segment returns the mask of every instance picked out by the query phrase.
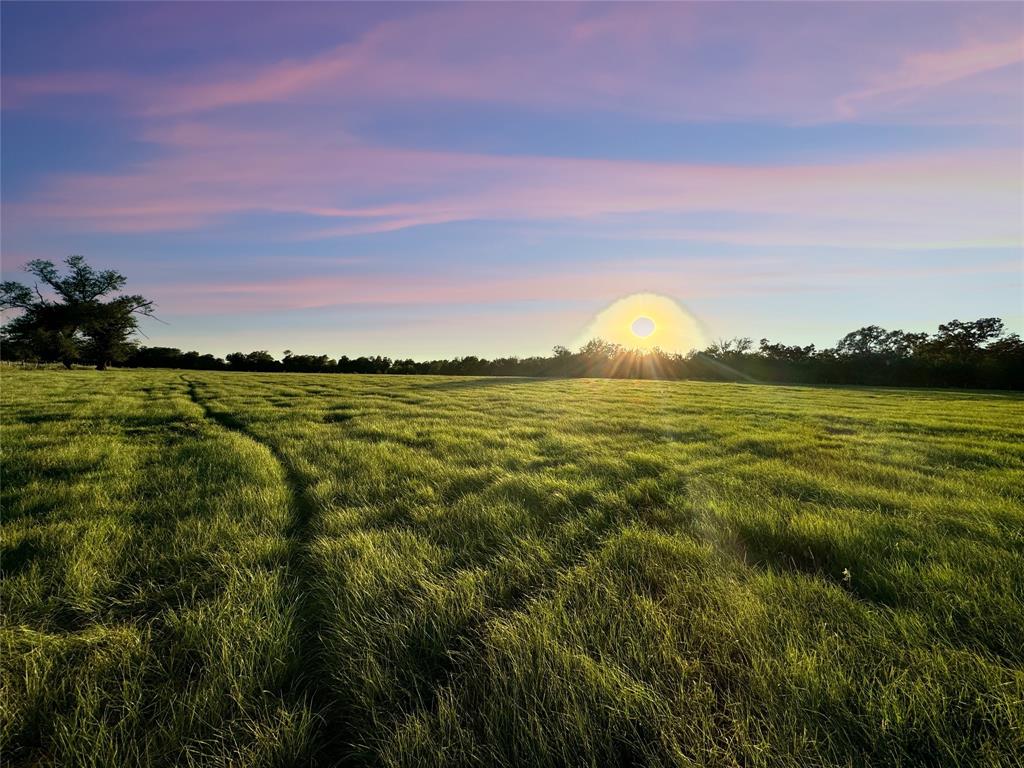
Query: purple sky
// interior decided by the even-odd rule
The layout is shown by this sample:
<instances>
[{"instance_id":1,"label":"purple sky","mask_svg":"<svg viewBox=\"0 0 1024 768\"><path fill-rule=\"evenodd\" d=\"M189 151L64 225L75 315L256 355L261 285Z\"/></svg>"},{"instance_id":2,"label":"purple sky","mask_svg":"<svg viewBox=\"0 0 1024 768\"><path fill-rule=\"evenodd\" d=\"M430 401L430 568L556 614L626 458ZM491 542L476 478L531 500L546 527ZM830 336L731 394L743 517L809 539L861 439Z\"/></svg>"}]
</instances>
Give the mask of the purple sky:
<instances>
[{"instance_id":1,"label":"purple sky","mask_svg":"<svg viewBox=\"0 0 1024 768\"><path fill-rule=\"evenodd\" d=\"M425 357L540 353L575 340L603 306L642 290L672 296L694 313L710 338L737 335L830 346L842 333L870 323L925 331L948 319L998 315L1022 331L1022 238L1024 205L1024 3L709 4L60 4L2 3L2 251L4 279L20 279L25 261L83 253L95 264L127 273L130 288L153 298L166 325L145 322L149 342L223 354L236 349Z\"/></svg>"}]
</instances>

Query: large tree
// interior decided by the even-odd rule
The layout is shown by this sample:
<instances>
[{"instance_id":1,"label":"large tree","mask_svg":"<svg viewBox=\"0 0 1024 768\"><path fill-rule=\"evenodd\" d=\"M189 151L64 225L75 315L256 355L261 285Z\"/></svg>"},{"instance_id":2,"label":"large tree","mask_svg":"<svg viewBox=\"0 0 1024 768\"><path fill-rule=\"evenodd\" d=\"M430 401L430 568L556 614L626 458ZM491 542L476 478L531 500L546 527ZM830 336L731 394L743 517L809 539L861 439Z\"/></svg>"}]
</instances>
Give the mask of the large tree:
<instances>
[{"instance_id":1,"label":"large tree","mask_svg":"<svg viewBox=\"0 0 1024 768\"><path fill-rule=\"evenodd\" d=\"M138 316L152 316L154 303L140 295L118 295L127 282L127 278L114 270L94 270L82 255L72 255L65 260L66 271L63 275L55 264L47 260L32 260L25 269L38 280L32 287L13 281L0 282L0 309L21 311L4 326L4 341L16 355L51 362L59 361L69 368L76 360L88 360L102 371L112 362L122 359L132 348L132 337L138 327Z\"/></svg>"}]
</instances>

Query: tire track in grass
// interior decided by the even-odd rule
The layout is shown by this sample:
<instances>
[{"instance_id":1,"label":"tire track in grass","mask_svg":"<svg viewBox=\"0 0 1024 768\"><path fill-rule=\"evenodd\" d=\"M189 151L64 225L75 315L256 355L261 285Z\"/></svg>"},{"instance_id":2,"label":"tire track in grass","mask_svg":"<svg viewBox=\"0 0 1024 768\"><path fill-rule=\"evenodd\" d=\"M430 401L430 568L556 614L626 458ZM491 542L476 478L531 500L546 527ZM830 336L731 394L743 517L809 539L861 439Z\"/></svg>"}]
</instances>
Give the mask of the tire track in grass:
<instances>
[{"instance_id":1,"label":"tire track in grass","mask_svg":"<svg viewBox=\"0 0 1024 768\"><path fill-rule=\"evenodd\" d=\"M182 375L190 400L202 410L205 418L222 429L238 434L266 449L280 468L288 498L291 520L284 533L287 544L289 571L296 575L297 592L293 597L298 606L298 615L300 619L297 670L287 686L293 695L307 703L319 725L310 754L314 765L336 766L351 764L352 740L345 737L340 718L335 716L329 692L321 689L317 682L328 678L324 671L323 650L320 642L325 626L312 591L300 587L313 581L314 571L309 553L318 506L306 489L306 485L277 447L260 439L240 420L228 413L216 410L199 393L196 381Z\"/></svg>"}]
</instances>

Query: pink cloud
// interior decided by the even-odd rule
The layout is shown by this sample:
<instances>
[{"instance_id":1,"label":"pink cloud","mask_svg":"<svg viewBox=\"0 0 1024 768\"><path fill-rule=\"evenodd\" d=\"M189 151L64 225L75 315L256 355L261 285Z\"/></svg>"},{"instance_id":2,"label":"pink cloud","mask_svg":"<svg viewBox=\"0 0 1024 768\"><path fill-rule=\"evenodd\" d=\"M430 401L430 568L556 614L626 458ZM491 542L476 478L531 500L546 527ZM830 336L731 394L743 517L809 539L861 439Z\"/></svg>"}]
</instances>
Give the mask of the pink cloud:
<instances>
[{"instance_id":1,"label":"pink cloud","mask_svg":"<svg viewBox=\"0 0 1024 768\"><path fill-rule=\"evenodd\" d=\"M700 165L417 151L364 146L346 141L293 141L267 133L207 133L189 128L175 151L117 175L63 175L51 179L31 201L4 206L9 224L62 220L74 228L97 231L150 231L195 229L215 225L220 218L254 212L311 215L325 222L294 232L295 239L334 237L394 231L409 227L473 220L543 221L588 220L607 228L608 217L618 217L623 230L642 237L651 225L631 224L629 216L685 214L712 211L789 217L789 223L775 225L766 243L829 244L848 239L853 244L914 246L1021 243L1020 209L1024 188L1019 171L1020 153L1010 150L929 152L845 163L767 166ZM739 242L765 234L763 226L748 231L734 227L689 230L695 238Z\"/></svg>"},{"instance_id":2,"label":"pink cloud","mask_svg":"<svg viewBox=\"0 0 1024 768\"><path fill-rule=\"evenodd\" d=\"M878 26L878 19L905 12L867 7L856 12L810 7L780 37L790 7L756 19L730 5L706 5L586 6L429 6L374 27L356 39L303 58L247 67L223 64L177 81L102 73L4 78L5 93L18 103L49 94L117 92L142 119L141 137L161 150L155 158L117 173L52 175L22 202L4 201L5 226L60 222L75 230L117 232L193 230L216 225L228 217L258 212L321 218L293 232L294 239L355 236L470 220L587 221L614 237L613 221L628 236L657 236L660 230L638 224L629 217L721 211L792 219L769 227L659 227L669 237L751 244L902 246L1017 244L1021 241L1019 150L921 152L849 163L755 166L658 163L420 151L365 145L337 127L309 120L298 106L272 112L289 131L209 113L222 107L308 100L334 104L378 100L455 98L541 105L550 108L588 106L691 119L749 117L808 120L901 114L907 120L966 113L966 120L1020 120L1024 107L1006 68L1021 59L1024 38L981 13L970 27L961 30L957 8L941 10L950 20L913 33ZM727 66L705 66L701 48L745 51ZM943 94L954 91L970 110L951 110Z\"/></svg>"},{"instance_id":3,"label":"pink cloud","mask_svg":"<svg viewBox=\"0 0 1024 768\"><path fill-rule=\"evenodd\" d=\"M926 92L947 84L1024 62L1024 34L1018 34L1007 39L993 40L971 40L948 50L909 53L898 69L875 77L872 83L861 89L841 96L835 104L841 117L850 118L868 110L872 104L886 98L907 99L922 91ZM1018 90L1016 100L1019 106L1022 100Z\"/></svg>"},{"instance_id":4,"label":"pink cloud","mask_svg":"<svg viewBox=\"0 0 1024 768\"><path fill-rule=\"evenodd\" d=\"M232 282L209 282L152 286L161 293L161 308L168 311L208 314L316 309L325 307L399 305L438 306L499 304L506 302L565 301L568 296L577 301L607 301L625 293L662 290L693 297L728 286L731 292L743 283L761 292L772 289L772 277L785 275L763 265L754 270L749 264L741 277L738 264L724 265L708 260L691 260L683 270L677 265L637 264L604 264L600 270L591 265L587 270L537 270L527 274L520 270L492 274L426 275L367 274Z\"/></svg>"},{"instance_id":5,"label":"pink cloud","mask_svg":"<svg viewBox=\"0 0 1024 768\"><path fill-rule=\"evenodd\" d=\"M226 78L213 82L200 82L158 88L142 110L145 115L160 116L197 112L234 105L268 103L284 100L293 95L340 78L353 68L354 63L347 54L348 45L306 61L286 61L262 68L257 72Z\"/></svg>"},{"instance_id":6,"label":"pink cloud","mask_svg":"<svg viewBox=\"0 0 1024 768\"><path fill-rule=\"evenodd\" d=\"M308 278L235 283L160 286L163 304L173 310L212 313L309 309L336 306L371 305L428 305L481 304L507 301L564 300L568 294L576 298L605 298L622 289L623 280L630 284L645 285L654 276L631 272L629 276L609 273L536 275L532 277L485 277L461 276L457 279L437 277L382 275Z\"/></svg>"},{"instance_id":7,"label":"pink cloud","mask_svg":"<svg viewBox=\"0 0 1024 768\"><path fill-rule=\"evenodd\" d=\"M138 88L141 83L140 79L117 72L59 72L47 74L14 76L3 78L3 109L21 108L42 97L81 95L112 94Z\"/></svg>"},{"instance_id":8,"label":"pink cloud","mask_svg":"<svg viewBox=\"0 0 1024 768\"><path fill-rule=\"evenodd\" d=\"M771 29L725 13L681 5L647 7L645 14L623 6L608 6L582 17L580 7L562 6L523 9L508 15L491 7L455 6L384 23L355 43L343 45L302 62L284 61L254 73L152 90L147 114L180 114L242 103L349 98L372 99L419 99L436 98L528 104L554 108L586 106L642 113L661 118L709 120L751 118L809 122L887 112L885 95L900 94L903 99L1022 60L1020 37L1007 41L1001 28L983 30L992 38L962 40L938 52L895 46L876 28L869 37L843 33L842 19L808 17L802 22L809 32L794 38L802 57L792 58L793 37L789 34L773 38ZM752 53L751 62L743 68L708 68L700 59L701 36ZM861 62L865 57L878 61L882 74L865 81ZM964 120L985 120L984 111L962 116ZM805 67L807 58L816 60L819 66ZM1004 97L1013 98L1013 91L999 90ZM522 45L529 45L530 55L523 56Z\"/></svg>"},{"instance_id":9,"label":"pink cloud","mask_svg":"<svg viewBox=\"0 0 1024 768\"><path fill-rule=\"evenodd\" d=\"M1020 29L1007 29L1006 17L989 7L985 13L951 5L938 10L890 5L773 7L771 13L755 13L749 7L726 4L654 4L646 6L553 4L518 6L463 4L419 7L411 13L378 24L357 38L302 57L255 65L221 61L173 81L158 76L107 81L108 89L137 114L153 117L193 114L239 105L297 102L336 103L452 99L538 106L550 109L595 108L675 120L758 119L801 123L892 115L895 100L902 106L894 113L904 121L935 119L928 111L915 115L904 103L970 78L983 77L1022 59ZM1012 84L998 81L999 87L960 118L966 122L1005 121L1006 100L1016 101L1015 120L1020 123L1022 107ZM5 77L5 87L24 98L71 92L19 77ZM54 83L69 79L92 92L103 85L103 76L54 75Z\"/></svg>"},{"instance_id":10,"label":"pink cloud","mask_svg":"<svg viewBox=\"0 0 1024 768\"><path fill-rule=\"evenodd\" d=\"M688 300L840 289L858 281L876 282L880 279L925 278L986 273L1019 277L1019 265L1008 260L981 265L968 264L936 265L888 263L812 264L790 260L746 259L725 263L718 260L697 258L675 263L644 262L591 264L586 270L560 268L526 272L513 266L493 274L424 275L368 274L266 279L241 282L161 283L150 288L161 296L160 311L175 314L233 314L307 310L337 307L412 306L449 308L460 305L497 305L514 302L608 301L630 293L654 291L684 297Z\"/></svg>"}]
</instances>

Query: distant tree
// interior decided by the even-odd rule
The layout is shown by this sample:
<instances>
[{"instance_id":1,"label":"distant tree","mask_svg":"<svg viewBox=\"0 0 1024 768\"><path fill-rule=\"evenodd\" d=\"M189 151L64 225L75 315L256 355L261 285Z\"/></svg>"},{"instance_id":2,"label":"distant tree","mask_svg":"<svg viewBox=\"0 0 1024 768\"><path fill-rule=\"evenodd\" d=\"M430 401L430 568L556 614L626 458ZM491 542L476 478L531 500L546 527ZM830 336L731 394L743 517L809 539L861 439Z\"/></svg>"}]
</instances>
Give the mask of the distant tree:
<instances>
[{"instance_id":1,"label":"distant tree","mask_svg":"<svg viewBox=\"0 0 1024 768\"><path fill-rule=\"evenodd\" d=\"M719 359L724 358L731 358L744 355L750 352L753 348L753 340L746 337L739 337L730 339L720 339L710 345L704 350L703 354L708 357Z\"/></svg>"},{"instance_id":2,"label":"distant tree","mask_svg":"<svg viewBox=\"0 0 1024 768\"><path fill-rule=\"evenodd\" d=\"M867 356L906 357L926 341L928 336L922 333L907 333L898 330L888 331L876 325L872 325L853 331L842 338L836 345L836 353L841 356Z\"/></svg>"},{"instance_id":3,"label":"distant tree","mask_svg":"<svg viewBox=\"0 0 1024 768\"><path fill-rule=\"evenodd\" d=\"M124 295L103 299L123 289L127 278L113 270L97 271L87 264L83 256L73 254L64 261L68 271L62 275L55 264L46 260L32 260L25 270L50 290L44 295L38 283L31 288L15 281L0 282L0 309L21 311L4 328L5 340L19 350L45 361L61 361L67 368L80 359L90 360L102 371L112 362L122 359L133 350L131 338L138 328L138 315L152 316L153 302L139 295Z\"/></svg>"},{"instance_id":4,"label":"distant tree","mask_svg":"<svg viewBox=\"0 0 1024 768\"><path fill-rule=\"evenodd\" d=\"M1024 356L1024 340L1018 334L1014 333L989 343L986 347L986 352L990 353L997 356L1006 356L1019 357Z\"/></svg>"},{"instance_id":5,"label":"distant tree","mask_svg":"<svg viewBox=\"0 0 1024 768\"><path fill-rule=\"evenodd\" d=\"M1024 339L1014 333L988 343L984 351L984 357L979 366L983 380L983 386L994 388L1024 388Z\"/></svg>"},{"instance_id":6,"label":"distant tree","mask_svg":"<svg viewBox=\"0 0 1024 768\"><path fill-rule=\"evenodd\" d=\"M798 362L799 361L805 361L813 357L815 353L815 345L810 345L802 347L797 345L793 346L789 346L779 343L771 344L768 339L761 339L758 352L763 357L769 360Z\"/></svg>"},{"instance_id":7,"label":"distant tree","mask_svg":"<svg viewBox=\"0 0 1024 768\"><path fill-rule=\"evenodd\" d=\"M612 343L600 338L594 338L586 342L578 353L583 357L597 359L614 357L621 349L620 345Z\"/></svg>"},{"instance_id":8,"label":"distant tree","mask_svg":"<svg viewBox=\"0 0 1024 768\"><path fill-rule=\"evenodd\" d=\"M336 362L325 355L297 355L289 353L283 360L283 366L285 371L314 373L321 372L332 372L336 370Z\"/></svg>"},{"instance_id":9,"label":"distant tree","mask_svg":"<svg viewBox=\"0 0 1024 768\"><path fill-rule=\"evenodd\" d=\"M933 338L933 344L938 350L961 359L968 357L976 353L986 344L1003 335L1004 325L1000 318L982 318L972 322L963 322L955 320L939 325L939 331Z\"/></svg>"},{"instance_id":10,"label":"distant tree","mask_svg":"<svg viewBox=\"0 0 1024 768\"><path fill-rule=\"evenodd\" d=\"M929 383L945 386L970 387L987 386L998 382L1004 373L991 378L993 370L1000 369L1005 372L1009 363L1012 369L1011 355L995 365L993 358L1006 351L999 347L991 349L1005 329L1002 320L995 318L982 318L970 322L954 320L940 325L937 332L921 344L918 350L923 366L927 366Z\"/></svg>"},{"instance_id":11,"label":"distant tree","mask_svg":"<svg viewBox=\"0 0 1024 768\"><path fill-rule=\"evenodd\" d=\"M141 347L133 352L127 362L128 367L181 367L180 363L182 356L182 352L179 348L165 347Z\"/></svg>"},{"instance_id":12,"label":"distant tree","mask_svg":"<svg viewBox=\"0 0 1024 768\"><path fill-rule=\"evenodd\" d=\"M226 362L231 369L245 371L272 371L283 370L284 366L279 362L266 350L260 350L247 353L237 352L230 353L226 357Z\"/></svg>"}]
</instances>

